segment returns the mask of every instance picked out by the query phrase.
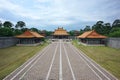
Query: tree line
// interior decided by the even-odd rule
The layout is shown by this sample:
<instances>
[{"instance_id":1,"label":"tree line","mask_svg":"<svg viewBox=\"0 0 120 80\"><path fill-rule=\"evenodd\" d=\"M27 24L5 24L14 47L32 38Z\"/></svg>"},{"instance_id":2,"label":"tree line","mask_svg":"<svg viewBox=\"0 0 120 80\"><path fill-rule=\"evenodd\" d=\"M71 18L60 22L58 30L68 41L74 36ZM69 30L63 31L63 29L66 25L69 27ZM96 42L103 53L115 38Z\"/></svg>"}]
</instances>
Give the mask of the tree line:
<instances>
[{"instance_id":1,"label":"tree line","mask_svg":"<svg viewBox=\"0 0 120 80\"><path fill-rule=\"evenodd\" d=\"M6 37L13 36L21 34L27 30L29 30L37 32L45 36L50 36L52 33L52 31L42 30L43 31L36 29L38 28L31 27L33 28L28 28L26 27L26 23L23 21L18 21L14 26L12 22L8 21L5 21L3 24L0 20L0 37L4 37L8 36Z\"/></svg>"},{"instance_id":2,"label":"tree line","mask_svg":"<svg viewBox=\"0 0 120 80\"><path fill-rule=\"evenodd\" d=\"M97 21L96 24L95 24L92 26L87 26L83 28L85 29L76 30L72 30L68 32L70 35L71 36L77 36L87 31L94 30L100 34L111 37L120 37L120 19L116 19L112 24L108 23L104 23L103 21ZM26 23L23 21L18 21L14 26L12 22L8 21L5 21L3 24L0 20L0 36L4 37L5 36L13 36L21 34L25 31L28 30L34 31L39 33L45 36L50 36L54 33L52 31L42 30L42 31L36 28L32 27L33 28L28 28L26 27Z\"/></svg>"},{"instance_id":3,"label":"tree line","mask_svg":"<svg viewBox=\"0 0 120 80\"><path fill-rule=\"evenodd\" d=\"M17 25L13 25L13 23L9 21L5 21L3 24L0 20L0 36L4 37L5 36L13 36L23 33L27 28L24 27L26 26L25 22L21 21L19 21L15 24ZM13 26L14 26L14 27L13 28Z\"/></svg>"},{"instance_id":4,"label":"tree line","mask_svg":"<svg viewBox=\"0 0 120 80\"><path fill-rule=\"evenodd\" d=\"M80 29L80 31L73 30L69 32L71 34L69 35L75 36L73 35L78 35L77 36L87 31L94 30L100 34L110 37L120 37L120 19L116 19L112 24L108 23L104 23L103 21L97 21L96 24L95 24L92 26L87 26L83 29ZM78 34L76 34L76 33L77 33Z\"/></svg>"}]
</instances>

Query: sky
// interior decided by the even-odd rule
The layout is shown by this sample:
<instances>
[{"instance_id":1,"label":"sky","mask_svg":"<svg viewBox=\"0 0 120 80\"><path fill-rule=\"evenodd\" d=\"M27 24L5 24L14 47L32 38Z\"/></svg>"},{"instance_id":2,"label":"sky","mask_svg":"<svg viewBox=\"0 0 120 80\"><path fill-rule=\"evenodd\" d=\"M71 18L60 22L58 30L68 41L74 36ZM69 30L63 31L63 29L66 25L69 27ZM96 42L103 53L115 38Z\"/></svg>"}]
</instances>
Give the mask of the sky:
<instances>
[{"instance_id":1,"label":"sky","mask_svg":"<svg viewBox=\"0 0 120 80\"><path fill-rule=\"evenodd\" d=\"M53 30L57 28L58 27L63 27L67 30L78 30L83 29L86 25L90 26L94 25L97 21L104 21L105 23L109 22L111 23L116 19L120 19L120 0L0 0L0 21L4 22L5 21L11 21L14 25L18 22L16 21L23 21L26 23L26 27L29 28L33 27L37 28L41 30Z\"/></svg>"}]
</instances>

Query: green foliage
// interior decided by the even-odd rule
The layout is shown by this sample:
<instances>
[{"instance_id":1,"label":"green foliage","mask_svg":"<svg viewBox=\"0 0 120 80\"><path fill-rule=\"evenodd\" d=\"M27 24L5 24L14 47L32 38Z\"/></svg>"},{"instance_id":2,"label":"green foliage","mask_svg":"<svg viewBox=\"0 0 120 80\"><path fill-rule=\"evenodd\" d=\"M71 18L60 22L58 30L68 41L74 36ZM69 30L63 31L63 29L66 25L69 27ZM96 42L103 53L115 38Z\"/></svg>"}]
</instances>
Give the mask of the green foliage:
<instances>
[{"instance_id":1,"label":"green foliage","mask_svg":"<svg viewBox=\"0 0 120 80\"><path fill-rule=\"evenodd\" d=\"M104 23L103 21L99 21L94 25L92 26L92 30L94 30L100 34L108 36L111 30L111 28L112 28L110 23Z\"/></svg>"},{"instance_id":2,"label":"green foliage","mask_svg":"<svg viewBox=\"0 0 120 80\"><path fill-rule=\"evenodd\" d=\"M118 29L120 28L120 19L117 19L113 22L112 27L110 23L105 23L102 21L97 21L96 24L95 24L91 27L89 26L84 27L86 28L79 30L81 31L73 30L69 31L70 36L77 36L85 32L86 31L94 30L100 34L112 37L119 37L119 33ZM9 36L18 35L26 31L27 30L29 30L28 28L24 28L24 26L26 26L25 22L21 21L18 21L16 25L15 24L15 28L12 28L13 24L9 21L6 21L2 24L1 20L0 23L0 36ZM44 35L44 36L48 36L52 35L53 32L51 31L47 31L45 30L41 31L36 28L30 28L30 30L34 31Z\"/></svg>"},{"instance_id":3,"label":"green foliage","mask_svg":"<svg viewBox=\"0 0 120 80\"><path fill-rule=\"evenodd\" d=\"M45 41L45 38L41 38L42 41Z\"/></svg>"},{"instance_id":4,"label":"green foliage","mask_svg":"<svg viewBox=\"0 0 120 80\"><path fill-rule=\"evenodd\" d=\"M120 37L120 28L114 28L110 31L112 32L108 35L111 37Z\"/></svg>"},{"instance_id":5,"label":"green foliage","mask_svg":"<svg viewBox=\"0 0 120 80\"><path fill-rule=\"evenodd\" d=\"M51 31L46 31L46 36L51 36L53 32Z\"/></svg>"},{"instance_id":6,"label":"green foliage","mask_svg":"<svg viewBox=\"0 0 120 80\"><path fill-rule=\"evenodd\" d=\"M84 31L90 31L91 30L90 26L86 26L84 29Z\"/></svg>"},{"instance_id":7,"label":"green foliage","mask_svg":"<svg viewBox=\"0 0 120 80\"><path fill-rule=\"evenodd\" d=\"M30 30L35 32L39 32L40 31L36 28L30 28Z\"/></svg>"},{"instance_id":8,"label":"green foliage","mask_svg":"<svg viewBox=\"0 0 120 80\"><path fill-rule=\"evenodd\" d=\"M112 28L110 32L111 33L115 32L120 30L120 28L119 28L115 27L117 28Z\"/></svg>"},{"instance_id":9,"label":"green foliage","mask_svg":"<svg viewBox=\"0 0 120 80\"><path fill-rule=\"evenodd\" d=\"M69 32L70 36L74 36L74 31L71 31Z\"/></svg>"},{"instance_id":10,"label":"green foliage","mask_svg":"<svg viewBox=\"0 0 120 80\"><path fill-rule=\"evenodd\" d=\"M2 27L4 28L0 28L0 36L13 36L14 33L13 32L12 28L6 27Z\"/></svg>"},{"instance_id":11,"label":"green foliage","mask_svg":"<svg viewBox=\"0 0 120 80\"><path fill-rule=\"evenodd\" d=\"M24 28L22 27L26 26L25 22L21 21L18 21L16 25L14 26L17 28Z\"/></svg>"},{"instance_id":12,"label":"green foliage","mask_svg":"<svg viewBox=\"0 0 120 80\"><path fill-rule=\"evenodd\" d=\"M94 26L95 31L99 33L100 34L104 34L104 29L103 26L104 28L103 23L105 22L101 21L98 21Z\"/></svg>"},{"instance_id":13,"label":"green foliage","mask_svg":"<svg viewBox=\"0 0 120 80\"><path fill-rule=\"evenodd\" d=\"M69 32L70 36L76 36L80 35L80 31L76 30L72 30L70 31Z\"/></svg>"},{"instance_id":14,"label":"green foliage","mask_svg":"<svg viewBox=\"0 0 120 80\"><path fill-rule=\"evenodd\" d=\"M18 29L15 29L14 31L14 35L18 35L22 34L22 31Z\"/></svg>"},{"instance_id":15,"label":"green foliage","mask_svg":"<svg viewBox=\"0 0 120 80\"><path fill-rule=\"evenodd\" d=\"M110 23L104 23L103 28L104 28L103 32L104 34L102 35L107 35L108 36L110 32L112 27L111 27Z\"/></svg>"},{"instance_id":16,"label":"green foliage","mask_svg":"<svg viewBox=\"0 0 120 80\"><path fill-rule=\"evenodd\" d=\"M26 30L30 30L27 28L22 28L21 31L22 33L26 31Z\"/></svg>"},{"instance_id":17,"label":"green foliage","mask_svg":"<svg viewBox=\"0 0 120 80\"><path fill-rule=\"evenodd\" d=\"M80 34L84 33L84 30L80 29Z\"/></svg>"},{"instance_id":18,"label":"green foliage","mask_svg":"<svg viewBox=\"0 0 120 80\"><path fill-rule=\"evenodd\" d=\"M120 19L117 19L113 22L112 27L113 28L119 27L120 29Z\"/></svg>"},{"instance_id":19,"label":"green foliage","mask_svg":"<svg viewBox=\"0 0 120 80\"><path fill-rule=\"evenodd\" d=\"M80 35L85 32L88 31L92 30L90 26L86 26L84 29L80 29L79 34Z\"/></svg>"},{"instance_id":20,"label":"green foliage","mask_svg":"<svg viewBox=\"0 0 120 80\"><path fill-rule=\"evenodd\" d=\"M4 27L6 27L10 28L14 25L9 21L5 21L3 24Z\"/></svg>"},{"instance_id":21,"label":"green foliage","mask_svg":"<svg viewBox=\"0 0 120 80\"><path fill-rule=\"evenodd\" d=\"M109 34L110 37L120 37L120 19L117 19L113 22L111 30Z\"/></svg>"},{"instance_id":22,"label":"green foliage","mask_svg":"<svg viewBox=\"0 0 120 80\"><path fill-rule=\"evenodd\" d=\"M42 34L44 36L50 36L54 33L52 31L42 30L41 32L40 29L38 33Z\"/></svg>"},{"instance_id":23,"label":"green foliage","mask_svg":"<svg viewBox=\"0 0 120 80\"><path fill-rule=\"evenodd\" d=\"M119 35L120 31L119 32L120 25L120 19L117 19L113 22L112 27L110 23L105 23L102 21L97 21L96 24L93 25L91 30L90 26L86 26L83 30L81 28L80 33L81 34L86 31L93 30L94 30L100 34L112 37L120 37L120 33Z\"/></svg>"},{"instance_id":24,"label":"green foliage","mask_svg":"<svg viewBox=\"0 0 120 80\"><path fill-rule=\"evenodd\" d=\"M22 21L18 21L15 27L16 27L16 29L11 27L14 25L9 21L6 21L2 24L1 20L0 22L0 36L4 36L2 37L7 36L11 36L18 35L22 33L27 30L27 28L23 28L23 26L25 26L25 23ZM18 27L22 28L23 29L17 29ZM2 28L2 26L3 26L3 27Z\"/></svg>"},{"instance_id":25,"label":"green foliage","mask_svg":"<svg viewBox=\"0 0 120 80\"><path fill-rule=\"evenodd\" d=\"M96 25L93 25L92 28L92 30L95 30Z\"/></svg>"},{"instance_id":26,"label":"green foliage","mask_svg":"<svg viewBox=\"0 0 120 80\"><path fill-rule=\"evenodd\" d=\"M2 27L2 22L0 20L0 27Z\"/></svg>"}]
</instances>

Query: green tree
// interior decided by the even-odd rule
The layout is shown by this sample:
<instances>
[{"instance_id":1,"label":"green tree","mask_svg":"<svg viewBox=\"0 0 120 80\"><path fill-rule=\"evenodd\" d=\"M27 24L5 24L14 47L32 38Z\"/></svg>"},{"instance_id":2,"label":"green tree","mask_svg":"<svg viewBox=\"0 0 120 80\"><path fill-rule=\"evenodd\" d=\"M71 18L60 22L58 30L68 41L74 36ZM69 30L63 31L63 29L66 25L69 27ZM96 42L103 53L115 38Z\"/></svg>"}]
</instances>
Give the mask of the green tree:
<instances>
[{"instance_id":1,"label":"green tree","mask_svg":"<svg viewBox=\"0 0 120 80\"><path fill-rule=\"evenodd\" d=\"M15 29L14 31L14 35L18 35L22 34L22 31L18 29Z\"/></svg>"},{"instance_id":2,"label":"green tree","mask_svg":"<svg viewBox=\"0 0 120 80\"><path fill-rule=\"evenodd\" d=\"M120 19L116 19L113 23L112 26L109 36L112 37L120 37Z\"/></svg>"},{"instance_id":3,"label":"green tree","mask_svg":"<svg viewBox=\"0 0 120 80\"><path fill-rule=\"evenodd\" d=\"M24 28L24 26L26 26L25 22L21 21L18 21L16 25L14 26L17 28Z\"/></svg>"},{"instance_id":4,"label":"green tree","mask_svg":"<svg viewBox=\"0 0 120 80\"><path fill-rule=\"evenodd\" d=\"M0 28L0 36L4 36L2 37L7 36L13 36L13 32L12 28L6 27L2 27L4 28Z\"/></svg>"},{"instance_id":5,"label":"green tree","mask_svg":"<svg viewBox=\"0 0 120 80\"><path fill-rule=\"evenodd\" d=\"M112 28L119 27L120 27L120 19L117 19L113 22L112 27Z\"/></svg>"},{"instance_id":6,"label":"green tree","mask_svg":"<svg viewBox=\"0 0 120 80\"><path fill-rule=\"evenodd\" d=\"M112 29L109 35L111 37L120 37L120 28L112 28Z\"/></svg>"},{"instance_id":7,"label":"green tree","mask_svg":"<svg viewBox=\"0 0 120 80\"><path fill-rule=\"evenodd\" d=\"M2 27L2 22L0 20L0 27Z\"/></svg>"},{"instance_id":8,"label":"green tree","mask_svg":"<svg viewBox=\"0 0 120 80\"><path fill-rule=\"evenodd\" d=\"M9 21L5 21L3 24L4 27L6 27L10 28L14 25Z\"/></svg>"},{"instance_id":9,"label":"green tree","mask_svg":"<svg viewBox=\"0 0 120 80\"><path fill-rule=\"evenodd\" d=\"M98 21L94 26L95 31L99 33L100 34L104 34L104 24L103 23L105 22L101 21Z\"/></svg>"},{"instance_id":10,"label":"green tree","mask_svg":"<svg viewBox=\"0 0 120 80\"><path fill-rule=\"evenodd\" d=\"M84 30L80 29L80 35L85 32Z\"/></svg>"},{"instance_id":11,"label":"green tree","mask_svg":"<svg viewBox=\"0 0 120 80\"><path fill-rule=\"evenodd\" d=\"M46 31L46 36L51 36L53 32L51 31Z\"/></svg>"},{"instance_id":12,"label":"green tree","mask_svg":"<svg viewBox=\"0 0 120 80\"><path fill-rule=\"evenodd\" d=\"M112 27L111 27L110 23L104 23L103 30L103 35L104 35L108 36L110 32Z\"/></svg>"},{"instance_id":13,"label":"green tree","mask_svg":"<svg viewBox=\"0 0 120 80\"><path fill-rule=\"evenodd\" d=\"M91 30L90 26L86 26L84 29L84 31L90 31Z\"/></svg>"},{"instance_id":14,"label":"green tree","mask_svg":"<svg viewBox=\"0 0 120 80\"><path fill-rule=\"evenodd\" d=\"M96 25L93 25L92 28L92 30L95 30Z\"/></svg>"},{"instance_id":15,"label":"green tree","mask_svg":"<svg viewBox=\"0 0 120 80\"><path fill-rule=\"evenodd\" d=\"M111 30L111 28L112 28L110 23L104 23L103 21L99 21L94 25L92 26L92 30L94 30L100 34L108 36Z\"/></svg>"},{"instance_id":16,"label":"green tree","mask_svg":"<svg viewBox=\"0 0 120 80\"><path fill-rule=\"evenodd\" d=\"M120 28L116 27L117 28L112 28L110 32L111 33L118 31Z\"/></svg>"},{"instance_id":17,"label":"green tree","mask_svg":"<svg viewBox=\"0 0 120 80\"><path fill-rule=\"evenodd\" d=\"M22 28L21 31L24 32L27 30L30 30L27 28Z\"/></svg>"},{"instance_id":18,"label":"green tree","mask_svg":"<svg viewBox=\"0 0 120 80\"><path fill-rule=\"evenodd\" d=\"M72 30L70 31L69 32L70 36L74 36L74 31Z\"/></svg>"},{"instance_id":19,"label":"green tree","mask_svg":"<svg viewBox=\"0 0 120 80\"><path fill-rule=\"evenodd\" d=\"M30 28L30 30L35 32L39 32L40 31L36 28Z\"/></svg>"}]
</instances>

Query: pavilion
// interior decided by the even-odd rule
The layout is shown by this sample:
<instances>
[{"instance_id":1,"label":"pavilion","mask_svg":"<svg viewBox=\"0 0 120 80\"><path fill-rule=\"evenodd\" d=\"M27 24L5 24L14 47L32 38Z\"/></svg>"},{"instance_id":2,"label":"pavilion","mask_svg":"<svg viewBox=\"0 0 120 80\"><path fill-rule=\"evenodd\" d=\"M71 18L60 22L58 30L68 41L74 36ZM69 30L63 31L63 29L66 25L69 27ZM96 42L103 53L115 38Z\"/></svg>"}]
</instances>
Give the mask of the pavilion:
<instances>
[{"instance_id":1,"label":"pavilion","mask_svg":"<svg viewBox=\"0 0 120 80\"><path fill-rule=\"evenodd\" d=\"M78 38L80 42L87 44L103 44L101 45L105 44L105 40L107 37L97 33L95 30L91 30L93 31L89 31L85 32L77 37Z\"/></svg>"},{"instance_id":2,"label":"pavilion","mask_svg":"<svg viewBox=\"0 0 120 80\"><path fill-rule=\"evenodd\" d=\"M39 33L28 30L23 33L23 34L15 36L17 39L18 37L18 43L19 45L23 44L27 44L25 45L30 44L37 44L41 42L44 37L45 36L40 35Z\"/></svg>"},{"instance_id":3,"label":"pavilion","mask_svg":"<svg viewBox=\"0 0 120 80\"><path fill-rule=\"evenodd\" d=\"M57 27L59 28L55 30L53 34L53 38L56 39L69 39L69 35L65 29L64 31L63 27L61 28Z\"/></svg>"}]
</instances>

